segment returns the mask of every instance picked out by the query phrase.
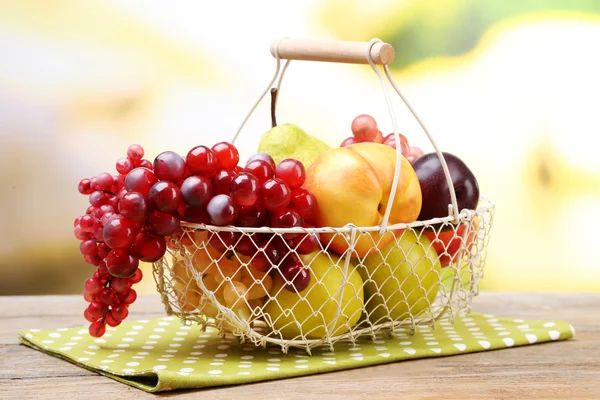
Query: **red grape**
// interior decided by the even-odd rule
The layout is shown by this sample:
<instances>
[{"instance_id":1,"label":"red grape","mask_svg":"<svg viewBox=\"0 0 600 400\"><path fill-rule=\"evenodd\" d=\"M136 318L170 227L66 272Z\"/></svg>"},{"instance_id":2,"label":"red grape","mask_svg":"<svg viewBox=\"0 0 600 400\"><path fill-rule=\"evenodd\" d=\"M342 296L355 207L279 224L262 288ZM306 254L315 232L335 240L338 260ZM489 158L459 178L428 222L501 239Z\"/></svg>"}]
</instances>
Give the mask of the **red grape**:
<instances>
[{"instance_id":1,"label":"red grape","mask_svg":"<svg viewBox=\"0 0 600 400\"><path fill-rule=\"evenodd\" d=\"M84 255L84 260L88 263L92 265L98 265L100 260L99 257L95 256Z\"/></svg>"},{"instance_id":2,"label":"red grape","mask_svg":"<svg viewBox=\"0 0 600 400\"><path fill-rule=\"evenodd\" d=\"M177 231L180 227L180 221L177 215L170 213L165 213L157 210L153 210L150 214L148 220L148 225L153 231L159 235L164 236L168 236L172 234Z\"/></svg>"},{"instance_id":3,"label":"red grape","mask_svg":"<svg viewBox=\"0 0 600 400\"><path fill-rule=\"evenodd\" d=\"M97 249L97 255L101 258L103 258L107 256L111 249L106 244L101 242L98 246Z\"/></svg>"},{"instance_id":4,"label":"red grape","mask_svg":"<svg viewBox=\"0 0 600 400\"><path fill-rule=\"evenodd\" d=\"M355 138L360 142L369 141L373 141L376 137L379 130L377 124L375 120L372 116L366 114L362 114L354 118L351 125L351 129Z\"/></svg>"},{"instance_id":5,"label":"red grape","mask_svg":"<svg viewBox=\"0 0 600 400\"><path fill-rule=\"evenodd\" d=\"M236 203L242 206L253 206L256 202L259 196L259 188L260 188L258 180L255 176L246 172L242 172L231 181L230 188L231 197Z\"/></svg>"},{"instance_id":6,"label":"red grape","mask_svg":"<svg viewBox=\"0 0 600 400\"><path fill-rule=\"evenodd\" d=\"M111 305L116 303L118 299L116 294L112 288L108 287L107 287L103 289L102 289L100 293L98 295L99 300L104 304L107 305Z\"/></svg>"},{"instance_id":7,"label":"red grape","mask_svg":"<svg viewBox=\"0 0 600 400\"><path fill-rule=\"evenodd\" d=\"M134 284L138 283L142 280L143 276L142 270L138 269L133 276L129 278L130 282Z\"/></svg>"},{"instance_id":8,"label":"red grape","mask_svg":"<svg viewBox=\"0 0 600 400\"><path fill-rule=\"evenodd\" d=\"M90 239L90 233L83 231L81 227L80 226L76 226L74 229L74 236L78 239L84 241L82 240L86 240Z\"/></svg>"},{"instance_id":9,"label":"red grape","mask_svg":"<svg viewBox=\"0 0 600 400\"><path fill-rule=\"evenodd\" d=\"M132 282L127 278L120 278L116 277L111 280L111 286L113 289L117 294L125 292L131 288Z\"/></svg>"},{"instance_id":10,"label":"red grape","mask_svg":"<svg viewBox=\"0 0 600 400\"><path fill-rule=\"evenodd\" d=\"M107 222L103 229L102 233L104 240L103 240L107 245L113 249L124 248L131 246L139 229L139 227L136 222L130 220L119 214L114 214Z\"/></svg>"},{"instance_id":11,"label":"red grape","mask_svg":"<svg viewBox=\"0 0 600 400\"><path fill-rule=\"evenodd\" d=\"M288 206L291 200L291 192L287 185L281 180L277 178L266 180L261 189L261 200L266 209L270 211L278 211Z\"/></svg>"},{"instance_id":12,"label":"red grape","mask_svg":"<svg viewBox=\"0 0 600 400\"><path fill-rule=\"evenodd\" d=\"M280 266L279 270L286 283L284 287L288 290L294 292L301 292L306 289L310 282L310 273L308 269L304 267L300 259L295 256L290 260L286 260L285 265Z\"/></svg>"},{"instance_id":13,"label":"red grape","mask_svg":"<svg viewBox=\"0 0 600 400\"><path fill-rule=\"evenodd\" d=\"M101 206L100 205L100 210L103 214L104 215L107 213L115 213L116 209L115 210L115 206L109 204L105 204Z\"/></svg>"},{"instance_id":14,"label":"red grape","mask_svg":"<svg viewBox=\"0 0 600 400\"><path fill-rule=\"evenodd\" d=\"M103 225L97 224L95 229L93 233L94 238L99 241L104 242L104 235L103 226L107 225L105 224Z\"/></svg>"},{"instance_id":15,"label":"red grape","mask_svg":"<svg viewBox=\"0 0 600 400\"><path fill-rule=\"evenodd\" d=\"M128 314L128 307L125 305L118 305L113 307L112 308L110 312L110 313L113 318L118 321L122 321L127 318Z\"/></svg>"},{"instance_id":16,"label":"red grape","mask_svg":"<svg viewBox=\"0 0 600 400\"><path fill-rule=\"evenodd\" d=\"M111 278L112 278L112 276L109 272L106 266L106 262L104 258L99 263L96 273L98 277L98 279L105 281Z\"/></svg>"},{"instance_id":17,"label":"red grape","mask_svg":"<svg viewBox=\"0 0 600 400\"><path fill-rule=\"evenodd\" d=\"M91 205L95 207L99 207L104 204L106 200L106 196L105 193L99 190L96 190L89 195L89 201Z\"/></svg>"},{"instance_id":18,"label":"red grape","mask_svg":"<svg viewBox=\"0 0 600 400\"><path fill-rule=\"evenodd\" d=\"M305 188L299 188L292 191L291 198L291 207L302 217L304 221L310 223L314 223L316 218L317 212L317 201L316 197Z\"/></svg>"},{"instance_id":19,"label":"red grape","mask_svg":"<svg viewBox=\"0 0 600 400\"><path fill-rule=\"evenodd\" d=\"M127 152L127 156L135 165L135 163L140 161L144 155L144 151L142 147L141 146L136 144L133 144L128 147Z\"/></svg>"},{"instance_id":20,"label":"red grape","mask_svg":"<svg viewBox=\"0 0 600 400\"><path fill-rule=\"evenodd\" d=\"M211 223L218 226L230 225L234 223L237 217L237 208L232 198L227 195L217 195L211 199L207 206L207 210Z\"/></svg>"},{"instance_id":21,"label":"red grape","mask_svg":"<svg viewBox=\"0 0 600 400\"><path fill-rule=\"evenodd\" d=\"M181 193L179 187L173 183L166 181L160 181L153 185L149 192L148 196L149 204L155 209L164 212L173 212L177 209L181 201Z\"/></svg>"},{"instance_id":22,"label":"red grape","mask_svg":"<svg viewBox=\"0 0 600 400\"><path fill-rule=\"evenodd\" d=\"M102 226L106 225L106 224L111 217L116 214L113 212L106 212L108 213L104 213L100 219L100 225ZM94 226L95 229L99 228L97 227L99 226Z\"/></svg>"},{"instance_id":23,"label":"red grape","mask_svg":"<svg viewBox=\"0 0 600 400\"><path fill-rule=\"evenodd\" d=\"M96 321L92 323L91 324L89 328L89 334L93 337L100 337L104 335L106 331L106 327L104 323L101 321Z\"/></svg>"},{"instance_id":24,"label":"red grape","mask_svg":"<svg viewBox=\"0 0 600 400\"><path fill-rule=\"evenodd\" d=\"M87 241L82 241L80 245L80 253L85 256L85 255L93 257L93 256L97 256L97 245L95 240L85 240Z\"/></svg>"},{"instance_id":25,"label":"red grape","mask_svg":"<svg viewBox=\"0 0 600 400\"><path fill-rule=\"evenodd\" d=\"M262 186L266 180L273 178L275 172L274 163L271 158L271 162L267 161L263 159L254 159L256 160L249 161L244 169L244 171L249 173L256 177L260 185Z\"/></svg>"},{"instance_id":26,"label":"red grape","mask_svg":"<svg viewBox=\"0 0 600 400\"><path fill-rule=\"evenodd\" d=\"M98 216L94 214L98 209L99 211L99 207L95 207L90 205L86 210L86 215L90 215L94 217L96 217Z\"/></svg>"},{"instance_id":27,"label":"red grape","mask_svg":"<svg viewBox=\"0 0 600 400\"><path fill-rule=\"evenodd\" d=\"M280 179L284 181L288 186L292 190L300 187L304 184L305 178L305 170L304 166L300 161L293 159L285 159L278 164L276 168L275 176Z\"/></svg>"},{"instance_id":28,"label":"red grape","mask_svg":"<svg viewBox=\"0 0 600 400\"><path fill-rule=\"evenodd\" d=\"M104 316L104 314L107 310L107 306L103 303L100 301L93 301L88 305L87 309L90 315L95 318L100 318Z\"/></svg>"},{"instance_id":29,"label":"red grape","mask_svg":"<svg viewBox=\"0 0 600 400\"><path fill-rule=\"evenodd\" d=\"M412 145L410 148L408 156L406 156L407 160L412 164L416 160L424 154L423 150L420 148L416 146Z\"/></svg>"},{"instance_id":30,"label":"red grape","mask_svg":"<svg viewBox=\"0 0 600 400\"><path fill-rule=\"evenodd\" d=\"M127 192L121 199L118 205L118 209L119 213L128 219L133 221L140 222L145 221L148 215L149 211L146 198L142 194L135 192Z\"/></svg>"},{"instance_id":31,"label":"red grape","mask_svg":"<svg viewBox=\"0 0 600 400\"><path fill-rule=\"evenodd\" d=\"M105 319L106 324L107 324L112 327L116 327L116 326L120 325L121 321L115 319L110 312L106 314Z\"/></svg>"},{"instance_id":32,"label":"red grape","mask_svg":"<svg viewBox=\"0 0 600 400\"><path fill-rule=\"evenodd\" d=\"M317 251L320 247L319 235L316 233L304 233L299 235L288 242L293 249L294 247L298 254L309 254Z\"/></svg>"},{"instance_id":33,"label":"red grape","mask_svg":"<svg viewBox=\"0 0 600 400\"><path fill-rule=\"evenodd\" d=\"M87 321L91 322L95 322L97 319L92 316L89 311L87 307L84 311L84 317ZM86 293L88 292L84 292L84 298L86 297Z\"/></svg>"},{"instance_id":34,"label":"red grape","mask_svg":"<svg viewBox=\"0 0 600 400\"><path fill-rule=\"evenodd\" d=\"M220 253L224 253L228 251L229 247L232 247L237 240L239 235L234 232L228 232L222 231L224 232L217 232L213 233L209 240L209 245Z\"/></svg>"},{"instance_id":35,"label":"red grape","mask_svg":"<svg viewBox=\"0 0 600 400\"><path fill-rule=\"evenodd\" d=\"M155 184L158 180L154 173L149 169L140 167L134 169L128 173L125 179L125 187L128 192L137 192L147 197L151 187Z\"/></svg>"},{"instance_id":36,"label":"red grape","mask_svg":"<svg viewBox=\"0 0 600 400\"><path fill-rule=\"evenodd\" d=\"M99 190L106 191L110 191L113 185L114 181L114 179L112 175L107 173L100 173L96 178L96 186L97 186Z\"/></svg>"},{"instance_id":37,"label":"red grape","mask_svg":"<svg viewBox=\"0 0 600 400\"><path fill-rule=\"evenodd\" d=\"M164 237L147 232L142 232L137 235L135 240L130 249L132 255L142 261L147 262L156 262L163 256L166 250L166 242Z\"/></svg>"},{"instance_id":38,"label":"red grape","mask_svg":"<svg viewBox=\"0 0 600 400\"><path fill-rule=\"evenodd\" d=\"M185 162L188 170L191 174L198 174L208 176L212 176L218 167L218 162L216 157L212 150L205 146L196 146L188 152Z\"/></svg>"},{"instance_id":39,"label":"red grape","mask_svg":"<svg viewBox=\"0 0 600 400\"><path fill-rule=\"evenodd\" d=\"M383 143L384 139L383 135L381 131L378 131L377 135L374 137L372 141L376 143Z\"/></svg>"},{"instance_id":40,"label":"red grape","mask_svg":"<svg viewBox=\"0 0 600 400\"><path fill-rule=\"evenodd\" d=\"M117 200L118 202L122 199L124 195L128 193L127 189L124 187L124 183L125 177L123 177L123 188L119 190L118 194L117 195Z\"/></svg>"},{"instance_id":41,"label":"red grape","mask_svg":"<svg viewBox=\"0 0 600 400\"><path fill-rule=\"evenodd\" d=\"M128 158L121 158L117 161L116 165L116 169L119 174L126 175L133 169L133 165L132 161Z\"/></svg>"},{"instance_id":42,"label":"red grape","mask_svg":"<svg viewBox=\"0 0 600 400\"><path fill-rule=\"evenodd\" d=\"M267 220L267 213L262 207L256 204L252 207L244 207L242 206L238 208L238 217L236 223L237 226L244 227L259 227L266 226Z\"/></svg>"},{"instance_id":43,"label":"red grape","mask_svg":"<svg viewBox=\"0 0 600 400\"><path fill-rule=\"evenodd\" d=\"M233 178L236 174L234 172L225 170L224 169L220 169L212 176L211 181L214 195L223 194L229 194L230 184Z\"/></svg>"},{"instance_id":44,"label":"red grape","mask_svg":"<svg viewBox=\"0 0 600 400\"><path fill-rule=\"evenodd\" d=\"M302 219L299 214L294 211L287 209L285 209L274 213L271 217L271 226L274 228L289 228L300 227L302 224ZM298 233L286 233L282 236L287 240L292 239L298 235Z\"/></svg>"},{"instance_id":45,"label":"red grape","mask_svg":"<svg viewBox=\"0 0 600 400\"><path fill-rule=\"evenodd\" d=\"M211 181L203 176L195 175L185 179L181 185L180 191L183 199L188 205L200 207L205 207L213 196L213 190Z\"/></svg>"},{"instance_id":46,"label":"red grape","mask_svg":"<svg viewBox=\"0 0 600 400\"><path fill-rule=\"evenodd\" d=\"M118 297L121 299L122 304L132 304L137 298L137 294L135 290L133 289L129 289L129 290Z\"/></svg>"},{"instance_id":47,"label":"red grape","mask_svg":"<svg viewBox=\"0 0 600 400\"><path fill-rule=\"evenodd\" d=\"M80 193L84 195L88 195L92 193L93 192L93 188L90 179L84 178L79 182L78 189Z\"/></svg>"},{"instance_id":48,"label":"red grape","mask_svg":"<svg viewBox=\"0 0 600 400\"><path fill-rule=\"evenodd\" d=\"M274 243L270 243L256 253L255 257L252 259L251 263L253 267L262 272L268 272L274 266L278 265L282 259L280 250Z\"/></svg>"},{"instance_id":49,"label":"red grape","mask_svg":"<svg viewBox=\"0 0 600 400\"><path fill-rule=\"evenodd\" d=\"M356 143L360 143L353 137L348 137L350 138L346 138L340 145L340 147L346 147Z\"/></svg>"},{"instance_id":50,"label":"red grape","mask_svg":"<svg viewBox=\"0 0 600 400\"><path fill-rule=\"evenodd\" d=\"M124 178L125 180L126 173L124 174L118 174L113 176L114 180L112 187L111 187L110 191L114 193L118 193L120 189L124 187ZM130 172L129 170L127 173Z\"/></svg>"},{"instance_id":51,"label":"red grape","mask_svg":"<svg viewBox=\"0 0 600 400\"><path fill-rule=\"evenodd\" d=\"M139 260L131 255L124 249L113 249L108 255L106 259L107 268L111 275L116 277L123 278L127 278L133 275L138 267L139 263Z\"/></svg>"},{"instance_id":52,"label":"red grape","mask_svg":"<svg viewBox=\"0 0 600 400\"><path fill-rule=\"evenodd\" d=\"M108 308L106 305L99 301L93 301L88 305L87 310L90 316L96 319L103 317Z\"/></svg>"},{"instance_id":53,"label":"red grape","mask_svg":"<svg viewBox=\"0 0 600 400\"><path fill-rule=\"evenodd\" d=\"M187 205L189 206L185 206L182 215L182 220L185 221L200 224L210 224L210 219L204 207L196 207Z\"/></svg>"},{"instance_id":54,"label":"red grape","mask_svg":"<svg viewBox=\"0 0 600 400\"><path fill-rule=\"evenodd\" d=\"M159 154L155 159L153 165L153 169L154 173L159 180L172 182L175 183L183 179L186 172L186 163L180 155L172 151L166 151Z\"/></svg>"},{"instance_id":55,"label":"red grape","mask_svg":"<svg viewBox=\"0 0 600 400\"><path fill-rule=\"evenodd\" d=\"M401 152L404 157L408 156L410 152L410 149L407 138L402 134L399 134L400 139L401 143ZM395 149L396 149L396 141L394 135L394 133L391 133L385 137L383 143L385 145L387 145Z\"/></svg>"},{"instance_id":56,"label":"red grape","mask_svg":"<svg viewBox=\"0 0 600 400\"><path fill-rule=\"evenodd\" d=\"M269 163L273 172L276 168L276 165L273 159L269 154L265 153L256 153L247 160L246 165L250 164L252 161L259 160L263 160Z\"/></svg>"},{"instance_id":57,"label":"red grape","mask_svg":"<svg viewBox=\"0 0 600 400\"><path fill-rule=\"evenodd\" d=\"M233 170L234 167L236 167L239 161L239 153L235 146L229 143L225 142L221 142L216 144L212 147L212 151L216 158L218 167L227 170Z\"/></svg>"},{"instance_id":58,"label":"red grape","mask_svg":"<svg viewBox=\"0 0 600 400\"><path fill-rule=\"evenodd\" d=\"M100 292L103 288L103 286L99 279L93 278L89 278L85 283L84 290L89 293L93 295L94 295Z\"/></svg>"},{"instance_id":59,"label":"red grape","mask_svg":"<svg viewBox=\"0 0 600 400\"><path fill-rule=\"evenodd\" d=\"M259 236L251 234L242 234L240 238L237 242L235 246L235 251L243 255L248 256L255 254L258 249L257 241Z\"/></svg>"},{"instance_id":60,"label":"red grape","mask_svg":"<svg viewBox=\"0 0 600 400\"><path fill-rule=\"evenodd\" d=\"M113 211L116 208L118 203L116 195L108 195L106 198L105 205L113 207ZM102 210L102 205L101 208Z\"/></svg>"},{"instance_id":61,"label":"red grape","mask_svg":"<svg viewBox=\"0 0 600 400\"><path fill-rule=\"evenodd\" d=\"M146 159L142 159L139 163L138 167L146 168L151 170L153 169L153 165L152 162Z\"/></svg>"}]
</instances>

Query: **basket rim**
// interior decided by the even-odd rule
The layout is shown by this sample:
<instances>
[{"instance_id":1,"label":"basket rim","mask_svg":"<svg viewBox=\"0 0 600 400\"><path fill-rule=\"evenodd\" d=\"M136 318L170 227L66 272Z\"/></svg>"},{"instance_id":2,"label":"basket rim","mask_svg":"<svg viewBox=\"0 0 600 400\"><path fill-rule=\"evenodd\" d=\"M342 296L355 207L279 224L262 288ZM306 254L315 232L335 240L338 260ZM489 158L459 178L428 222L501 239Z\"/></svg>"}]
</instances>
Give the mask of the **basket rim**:
<instances>
[{"instance_id":1,"label":"basket rim","mask_svg":"<svg viewBox=\"0 0 600 400\"><path fill-rule=\"evenodd\" d=\"M384 229L379 225L364 227L359 227L352 224L348 224L342 227L319 227L305 228L301 227L289 228L253 227L223 226L219 226L181 221L181 226L197 230L224 232L257 233L326 233L350 233L354 231L363 232L384 232L400 230L410 228L415 228L454 221L455 217L452 214L442 218L435 218L423 221L416 221L409 223L400 223L386 226ZM470 221L474 215L479 215L491 211L495 208L495 204L488 198L484 196L480 196L480 201L484 203L474 210L466 209L461 210L459 214L459 222Z\"/></svg>"}]
</instances>

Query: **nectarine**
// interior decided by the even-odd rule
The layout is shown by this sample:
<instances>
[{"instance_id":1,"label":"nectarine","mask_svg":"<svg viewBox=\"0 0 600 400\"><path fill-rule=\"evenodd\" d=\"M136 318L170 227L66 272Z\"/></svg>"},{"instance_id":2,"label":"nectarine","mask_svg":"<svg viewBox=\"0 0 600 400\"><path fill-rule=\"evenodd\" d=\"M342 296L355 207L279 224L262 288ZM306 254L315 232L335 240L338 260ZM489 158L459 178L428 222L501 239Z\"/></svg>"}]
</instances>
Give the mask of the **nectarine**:
<instances>
[{"instance_id":1,"label":"nectarine","mask_svg":"<svg viewBox=\"0 0 600 400\"><path fill-rule=\"evenodd\" d=\"M318 210L316 220L318 226L342 227L348 224L353 224L358 227L378 226L382 221L390 196L396 162L396 152L391 147L377 143L365 142L330 150L321 155L307 170L305 186L317 198ZM409 162L402 156L399 183L395 194L392 199L393 203L388 224L408 223L415 221L420 213L422 201L421 188L415 172ZM367 255L372 248L383 248L394 238L391 233L380 235L377 231L367 234L361 234L354 245L355 254L360 257ZM329 234L321 234L321 241L337 254L342 254L351 246L343 235Z\"/></svg>"}]
</instances>

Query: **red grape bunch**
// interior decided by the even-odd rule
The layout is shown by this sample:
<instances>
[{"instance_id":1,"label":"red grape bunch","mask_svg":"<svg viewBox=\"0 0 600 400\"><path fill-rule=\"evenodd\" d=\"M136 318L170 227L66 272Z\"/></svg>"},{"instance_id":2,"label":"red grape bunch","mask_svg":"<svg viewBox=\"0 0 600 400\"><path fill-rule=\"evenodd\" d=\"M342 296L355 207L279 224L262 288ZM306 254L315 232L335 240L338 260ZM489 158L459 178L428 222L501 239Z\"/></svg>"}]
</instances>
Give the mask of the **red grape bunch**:
<instances>
[{"instance_id":1,"label":"red grape bunch","mask_svg":"<svg viewBox=\"0 0 600 400\"><path fill-rule=\"evenodd\" d=\"M379 129L377 123L373 117L367 114L362 114L354 118L351 125L351 129L353 136L347 138L341 143L340 147L345 147L356 143L367 142L372 142L384 144L396 149L396 142L394 134L393 132L384 137L382 133ZM407 139L403 134L399 134L401 145L401 153L411 163L415 161L419 156L423 155L423 151L417 146L410 146Z\"/></svg>"},{"instance_id":2,"label":"red grape bunch","mask_svg":"<svg viewBox=\"0 0 600 400\"><path fill-rule=\"evenodd\" d=\"M90 322L89 333L98 338L105 333L106 325L116 326L127 317L129 305L136 300L136 291L130 287L142 279L138 261L156 262L165 254L167 243L165 238L175 234L185 240L181 226L181 221L221 226L232 225L247 227L271 226L277 228L306 227L314 225L316 213L316 198L304 188L305 170L301 162L291 159L284 160L276 166L270 155L259 153L250 158L244 168L238 166L239 153L233 144L222 142L211 147L197 146L190 150L185 159L175 152L165 151L158 155L153 163L143 158L144 152L141 146L133 145L128 148L126 157L116 162L117 175L102 173L93 178L80 180L79 193L89 196L90 205L83 216L76 218L74 232L77 239L81 240L80 250L86 262L96 266L96 271L85 283L84 298L90 303L83 315ZM289 248L295 249L298 254L307 254L319 248L319 237L313 234L288 234L282 239L270 234L257 235L254 240L233 232L223 232L211 238L210 245L222 253L232 250L251 257L252 265L264 272L279 264L279 271L290 283L287 289L300 291L307 287L311 276L295 253L289 253Z\"/></svg>"},{"instance_id":3,"label":"red grape bunch","mask_svg":"<svg viewBox=\"0 0 600 400\"><path fill-rule=\"evenodd\" d=\"M88 330L92 336L98 337L104 334L107 325L116 326L127 317L129 305L135 301L137 294L131 287L142 279L142 273L138 268L139 260L151 262L156 261L164 254L166 247L165 240L160 233L145 224L151 210L148 195L150 189L157 179L152 170L153 166L150 161L143 159L144 151L139 145L131 145L127 151L127 157L119 159L116 164L118 175L102 173L93 178L80 180L79 193L89 196L90 205L83 216L76 218L74 233L77 239L81 240L80 251L87 262L97 267L92 277L85 282L84 298L90 303L83 315L91 324Z\"/></svg>"}]
</instances>

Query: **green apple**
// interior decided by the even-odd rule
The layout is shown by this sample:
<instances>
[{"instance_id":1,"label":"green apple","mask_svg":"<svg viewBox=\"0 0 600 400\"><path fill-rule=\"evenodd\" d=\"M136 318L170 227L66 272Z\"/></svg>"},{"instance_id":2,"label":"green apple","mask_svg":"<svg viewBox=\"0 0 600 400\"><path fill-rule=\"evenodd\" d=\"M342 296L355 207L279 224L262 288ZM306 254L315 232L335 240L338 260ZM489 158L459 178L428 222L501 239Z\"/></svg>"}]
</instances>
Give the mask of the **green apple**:
<instances>
[{"instance_id":1,"label":"green apple","mask_svg":"<svg viewBox=\"0 0 600 400\"><path fill-rule=\"evenodd\" d=\"M283 338L288 340L308 338L313 339L320 339L324 337L344 334L357 323L362 314L364 303L363 282L354 265L350 264L344 280L344 270L345 260L334 255L321 252L316 252L311 254L300 256L304 264L309 267L310 275L310 282L306 289L299 293L290 291L283 287L284 281L280 274L275 274L273 285L268 299L263 309L266 315L266 320L273 330L279 331ZM341 298L338 316L338 300L341 292Z\"/></svg>"},{"instance_id":2,"label":"green apple","mask_svg":"<svg viewBox=\"0 0 600 400\"><path fill-rule=\"evenodd\" d=\"M365 307L369 320L373 323L387 322L391 320L396 321L416 316L429 308L437 295L440 283L441 264L438 259L438 255L426 235L417 236L413 230L405 230L400 238L396 238L382 250L366 258L358 268L365 283Z\"/></svg>"},{"instance_id":3,"label":"green apple","mask_svg":"<svg viewBox=\"0 0 600 400\"><path fill-rule=\"evenodd\" d=\"M259 143L258 152L268 153L272 157L276 164L287 158L293 158L299 160L307 168L323 153L331 149L327 144L315 137L307 133L297 126L293 124L282 124L271 129L264 134Z\"/></svg>"}]
</instances>

